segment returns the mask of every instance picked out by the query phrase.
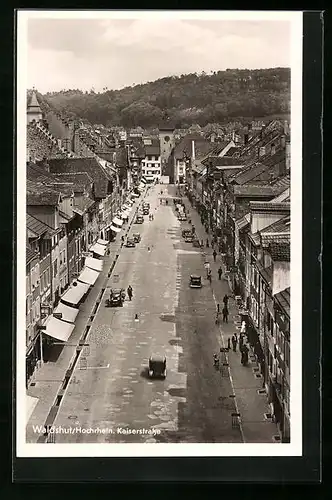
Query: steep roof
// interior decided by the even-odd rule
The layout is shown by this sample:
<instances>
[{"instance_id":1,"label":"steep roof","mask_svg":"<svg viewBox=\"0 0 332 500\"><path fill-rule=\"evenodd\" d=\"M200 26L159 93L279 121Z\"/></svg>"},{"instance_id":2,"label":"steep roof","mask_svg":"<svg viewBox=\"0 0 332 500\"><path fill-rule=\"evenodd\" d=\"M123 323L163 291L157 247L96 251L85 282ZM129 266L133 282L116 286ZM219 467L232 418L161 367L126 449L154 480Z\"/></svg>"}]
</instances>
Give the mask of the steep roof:
<instances>
[{"instance_id":1,"label":"steep roof","mask_svg":"<svg viewBox=\"0 0 332 500\"><path fill-rule=\"evenodd\" d=\"M26 185L27 205L33 206L37 205L44 206L48 205L49 206L57 206L61 198L60 196L60 192L43 185L41 182L38 182L27 180Z\"/></svg>"},{"instance_id":2,"label":"steep roof","mask_svg":"<svg viewBox=\"0 0 332 500\"><path fill-rule=\"evenodd\" d=\"M48 232L53 232L52 228L37 218L33 216L28 213L26 213L26 223L27 229L28 229L33 232L36 236L37 237L42 235Z\"/></svg>"},{"instance_id":3,"label":"steep roof","mask_svg":"<svg viewBox=\"0 0 332 500\"><path fill-rule=\"evenodd\" d=\"M287 314L288 318L290 318L290 287L289 287L284 290L280 292L279 292L274 296L276 300L277 300L285 313Z\"/></svg>"},{"instance_id":4,"label":"steep roof","mask_svg":"<svg viewBox=\"0 0 332 500\"><path fill-rule=\"evenodd\" d=\"M260 196L267 197L271 196L276 195L278 194L278 190L273 187L274 186L266 185L254 185L246 184L244 185L234 185L233 188L234 195L243 196Z\"/></svg>"},{"instance_id":5,"label":"steep roof","mask_svg":"<svg viewBox=\"0 0 332 500\"><path fill-rule=\"evenodd\" d=\"M290 244L286 243L278 243L272 242L268 247L271 258L275 261L290 262Z\"/></svg>"},{"instance_id":6,"label":"steep roof","mask_svg":"<svg viewBox=\"0 0 332 500\"><path fill-rule=\"evenodd\" d=\"M159 139L151 138L151 144L144 144L145 155L150 155L159 156L160 154L160 144Z\"/></svg>"},{"instance_id":7,"label":"steep roof","mask_svg":"<svg viewBox=\"0 0 332 500\"><path fill-rule=\"evenodd\" d=\"M263 172L269 168L265 165L259 162L258 161L255 165L248 167L246 167L232 177L231 181L239 185L241 185L245 184L256 177ZM241 160L237 159L239 165L241 162Z\"/></svg>"},{"instance_id":8,"label":"steep roof","mask_svg":"<svg viewBox=\"0 0 332 500\"><path fill-rule=\"evenodd\" d=\"M286 215L286 216L277 221L261 230L261 233L281 233L281 232L285 233L289 233L290 231L290 220L291 216L290 215Z\"/></svg>"},{"instance_id":9,"label":"steep roof","mask_svg":"<svg viewBox=\"0 0 332 500\"><path fill-rule=\"evenodd\" d=\"M108 183L111 177L95 158L69 158L67 159L51 159L49 162L51 171L55 173L80 173L85 172L93 179L95 190L95 196L98 198L103 198L107 196L108 189Z\"/></svg>"},{"instance_id":10,"label":"steep roof","mask_svg":"<svg viewBox=\"0 0 332 500\"><path fill-rule=\"evenodd\" d=\"M36 113L37 112L41 113L42 112L38 101L37 98L36 93L37 92L33 91L31 96L30 101L27 107L27 111Z\"/></svg>"},{"instance_id":11,"label":"steep roof","mask_svg":"<svg viewBox=\"0 0 332 500\"><path fill-rule=\"evenodd\" d=\"M220 166L242 166L243 162L237 158L225 156L221 157L217 156L210 156L208 157L203 159L202 162L203 163L207 165L213 164L212 165L213 167Z\"/></svg>"},{"instance_id":12,"label":"steep roof","mask_svg":"<svg viewBox=\"0 0 332 500\"><path fill-rule=\"evenodd\" d=\"M270 201L250 201L250 209L253 211L267 211L272 212L270 211L284 212L289 213L290 211L290 205L289 203L277 202L272 202L272 200Z\"/></svg>"}]
</instances>

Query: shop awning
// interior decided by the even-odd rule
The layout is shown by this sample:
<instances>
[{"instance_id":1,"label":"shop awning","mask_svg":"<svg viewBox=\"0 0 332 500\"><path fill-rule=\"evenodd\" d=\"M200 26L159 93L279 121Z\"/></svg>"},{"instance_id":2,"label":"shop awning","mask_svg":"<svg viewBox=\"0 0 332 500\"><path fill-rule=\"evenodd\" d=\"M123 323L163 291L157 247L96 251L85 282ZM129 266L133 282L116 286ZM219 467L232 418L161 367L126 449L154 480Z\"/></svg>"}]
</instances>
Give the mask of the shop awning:
<instances>
[{"instance_id":1,"label":"shop awning","mask_svg":"<svg viewBox=\"0 0 332 500\"><path fill-rule=\"evenodd\" d=\"M27 424L39 400L38 398L27 395L26 396L26 422Z\"/></svg>"},{"instance_id":2,"label":"shop awning","mask_svg":"<svg viewBox=\"0 0 332 500\"><path fill-rule=\"evenodd\" d=\"M122 218L121 220L119 217L114 217L114 219L112 221L113 226L114 224L120 226L124 225L123 224Z\"/></svg>"},{"instance_id":3,"label":"shop awning","mask_svg":"<svg viewBox=\"0 0 332 500\"><path fill-rule=\"evenodd\" d=\"M94 285L94 284L99 276L100 272L89 268L90 267L85 267L81 273L80 274L78 278L79 281L85 283L92 285Z\"/></svg>"},{"instance_id":4,"label":"shop awning","mask_svg":"<svg viewBox=\"0 0 332 500\"><path fill-rule=\"evenodd\" d=\"M111 225L110 229L115 232L117 233L121 231L121 229L115 226Z\"/></svg>"},{"instance_id":5,"label":"shop awning","mask_svg":"<svg viewBox=\"0 0 332 500\"><path fill-rule=\"evenodd\" d=\"M85 260L85 266L92 269L100 272L103 268L103 260L94 258L92 257L87 257Z\"/></svg>"},{"instance_id":6,"label":"shop awning","mask_svg":"<svg viewBox=\"0 0 332 500\"><path fill-rule=\"evenodd\" d=\"M106 252L106 246L96 243L91 247L90 246L89 251L92 252L96 253L97 255L104 256Z\"/></svg>"},{"instance_id":7,"label":"shop awning","mask_svg":"<svg viewBox=\"0 0 332 500\"><path fill-rule=\"evenodd\" d=\"M136 193L132 193L134 194L130 195L136 198L138 198L140 195Z\"/></svg>"},{"instance_id":8,"label":"shop awning","mask_svg":"<svg viewBox=\"0 0 332 500\"><path fill-rule=\"evenodd\" d=\"M47 319L45 334L63 342L66 342L69 338L71 334L75 327L75 325L58 319L51 315L48 320Z\"/></svg>"},{"instance_id":9,"label":"shop awning","mask_svg":"<svg viewBox=\"0 0 332 500\"><path fill-rule=\"evenodd\" d=\"M79 309L71 307L68 306L60 302L54 311L54 313L60 313L62 314L62 318L60 318L64 321L72 322L73 324L78 314L79 310Z\"/></svg>"},{"instance_id":10,"label":"shop awning","mask_svg":"<svg viewBox=\"0 0 332 500\"><path fill-rule=\"evenodd\" d=\"M103 245L107 245L109 243L108 240L100 239L99 240L98 238L97 243Z\"/></svg>"},{"instance_id":11,"label":"shop awning","mask_svg":"<svg viewBox=\"0 0 332 500\"><path fill-rule=\"evenodd\" d=\"M141 179L141 183L145 183L144 184L146 183L146 178L142 177Z\"/></svg>"},{"instance_id":12,"label":"shop awning","mask_svg":"<svg viewBox=\"0 0 332 500\"><path fill-rule=\"evenodd\" d=\"M76 286L71 286L65 293L61 298L61 302L63 299L64 301L74 305L78 304L81 299L89 289L90 285L83 283L81 283L77 282Z\"/></svg>"}]
</instances>

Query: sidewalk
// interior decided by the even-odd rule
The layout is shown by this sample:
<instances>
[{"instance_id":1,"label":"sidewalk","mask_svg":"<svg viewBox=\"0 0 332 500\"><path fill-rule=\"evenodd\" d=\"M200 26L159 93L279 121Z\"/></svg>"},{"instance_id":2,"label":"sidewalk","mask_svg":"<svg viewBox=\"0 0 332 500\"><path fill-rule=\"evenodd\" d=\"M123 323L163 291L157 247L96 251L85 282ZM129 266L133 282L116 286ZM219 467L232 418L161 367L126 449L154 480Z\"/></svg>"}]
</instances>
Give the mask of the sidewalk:
<instances>
[{"instance_id":1,"label":"sidewalk","mask_svg":"<svg viewBox=\"0 0 332 500\"><path fill-rule=\"evenodd\" d=\"M277 427L271 420L266 418L263 414L270 414L270 409L265 392L260 395L258 391L263 389L263 378L256 378L255 373L259 374L259 368L253 353L249 351L249 362L247 366L242 366L238 345L235 353L232 348L226 355L226 360L229 365L230 380L234 391L237 410L239 414L244 442L249 443L269 443L274 442L274 436L279 435ZM188 215L195 227L199 240L203 240L205 246L207 237L211 247L202 249L202 256L207 255L204 259L209 262L212 274L212 283L209 285L204 273L202 277L207 286L211 285L217 311L217 304L220 303L220 312L223 307L223 298L226 293L229 297L228 305L229 313L228 323L221 323L219 327L220 333L220 347L228 347L228 341L236 331L239 335L241 324L237 306L231 292L225 273L219 252L214 263L213 252L211 246L212 236L206 232L201 222L200 217L187 198L183 197ZM218 269L222 265L223 269L221 280L218 279Z\"/></svg>"},{"instance_id":2,"label":"sidewalk","mask_svg":"<svg viewBox=\"0 0 332 500\"><path fill-rule=\"evenodd\" d=\"M88 322L94 308L95 304L102 289L108 281L108 274L116 255L120 252L122 247L121 236L126 236L129 231L136 213L137 206L141 203L146 194L146 189L134 204L128 222L115 241L109 243L110 255L105 255L103 268L95 284L90 291L87 298L80 307L79 313L75 321L75 327L68 343L64 345L58 358L55 362L51 362L43 363L41 367L37 370L32 378L27 393L30 396L38 398L38 402L31 415L26 427L26 441L30 443L36 443L40 434L33 432L33 425L44 425L51 408L55 401L56 397L65 377L66 372L70 366L76 354L76 349Z\"/></svg>"}]
</instances>

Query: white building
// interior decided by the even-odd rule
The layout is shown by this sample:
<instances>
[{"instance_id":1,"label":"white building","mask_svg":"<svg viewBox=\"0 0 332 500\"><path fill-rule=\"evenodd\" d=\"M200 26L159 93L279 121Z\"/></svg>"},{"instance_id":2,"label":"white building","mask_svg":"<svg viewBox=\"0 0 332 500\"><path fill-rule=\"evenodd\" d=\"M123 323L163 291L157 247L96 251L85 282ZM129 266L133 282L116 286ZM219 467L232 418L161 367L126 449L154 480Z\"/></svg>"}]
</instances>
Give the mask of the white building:
<instances>
[{"instance_id":1,"label":"white building","mask_svg":"<svg viewBox=\"0 0 332 500\"><path fill-rule=\"evenodd\" d=\"M161 168L160 147L158 139L150 138L152 139L144 139L145 156L141 163L142 169L142 174L148 182L153 182L161 179Z\"/></svg>"}]
</instances>

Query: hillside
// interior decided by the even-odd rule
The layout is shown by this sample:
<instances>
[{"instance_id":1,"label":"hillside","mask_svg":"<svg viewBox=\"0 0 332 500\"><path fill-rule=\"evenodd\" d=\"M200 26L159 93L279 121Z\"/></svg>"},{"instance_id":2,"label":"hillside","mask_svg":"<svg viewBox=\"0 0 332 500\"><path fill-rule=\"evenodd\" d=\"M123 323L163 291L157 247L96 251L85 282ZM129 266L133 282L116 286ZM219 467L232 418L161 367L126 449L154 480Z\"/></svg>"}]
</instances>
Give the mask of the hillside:
<instances>
[{"instance_id":1,"label":"hillside","mask_svg":"<svg viewBox=\"0 0 332 500\"><path fill-rule=\"evenodd\" d=\"M194 123L204 126L209 123L220 123L236 119L252 119L287 115L290 110L290 68L275 68L258 70L230 70L215 72L211 74L194 74L166 77L155 81L118 90L100 93L71 90L45 94L44 100L61 112L87 120L91 123L98 123L110 126L116 125L130 127L139 125L146 128L157 127L159 122L167 116L177 128L187 127Z\"/></svg>"}]
</instances>

